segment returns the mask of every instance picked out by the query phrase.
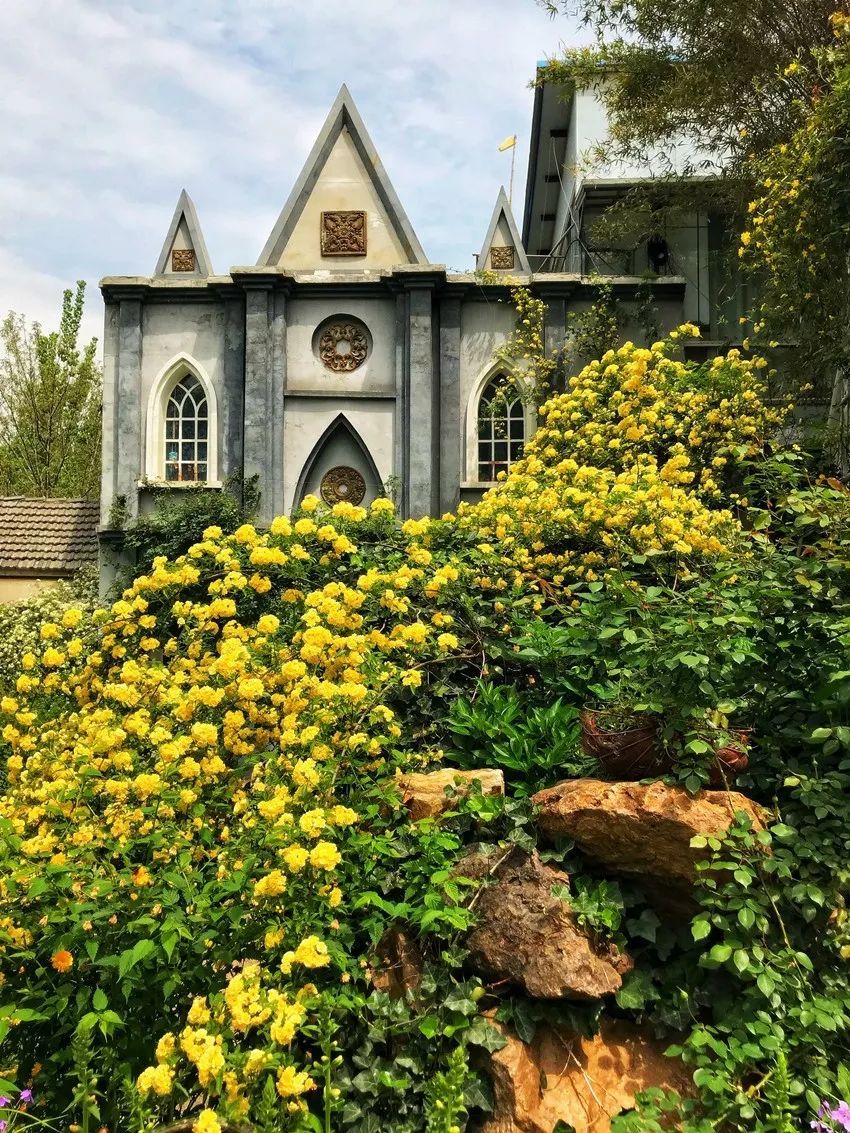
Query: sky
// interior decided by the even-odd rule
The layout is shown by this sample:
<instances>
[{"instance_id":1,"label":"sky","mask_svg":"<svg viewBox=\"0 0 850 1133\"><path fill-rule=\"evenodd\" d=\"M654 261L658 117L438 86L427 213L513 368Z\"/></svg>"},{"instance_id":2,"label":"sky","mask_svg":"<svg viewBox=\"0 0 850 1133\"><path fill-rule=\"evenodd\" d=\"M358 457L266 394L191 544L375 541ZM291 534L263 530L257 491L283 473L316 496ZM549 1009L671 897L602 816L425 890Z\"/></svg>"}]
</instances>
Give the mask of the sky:
<instances>
[{"instance_id":1,"label":"sky","mask_svg":"<svg viewBox=\"0 0 850 1133\"><path fill-rule=\"evenodd\" d=\"M580 38L566 17L554 20L532 0L0 0L0 315L12 309L52 327L57 322L62 290L80 278L88 282L85 334L101 336L102 312L97 280L106 275L151 274L182 187L193 197L216 273L255 263L342 82L347 83L409 218L431 261L469 270L485 233L500 185L509 179L511 154L497 149L508 135L518 134L513 200L521 224L533 94L529 87L537 62Z\"/></svg>"}]
</instances>

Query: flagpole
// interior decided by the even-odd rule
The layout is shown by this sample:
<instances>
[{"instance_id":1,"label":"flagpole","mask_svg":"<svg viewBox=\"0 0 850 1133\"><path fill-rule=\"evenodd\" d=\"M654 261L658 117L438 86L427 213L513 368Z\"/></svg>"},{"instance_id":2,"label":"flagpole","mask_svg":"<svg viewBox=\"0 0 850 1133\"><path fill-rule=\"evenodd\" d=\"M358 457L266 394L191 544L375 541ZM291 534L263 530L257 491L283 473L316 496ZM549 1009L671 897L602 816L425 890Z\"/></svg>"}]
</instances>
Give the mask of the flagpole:
<instances>
[{"instance_id":1,"label":"flagpole","mask_svg":"<svg viewBox=\"0 0 850 1133\"><path fill-rule=\"evenodd\" d=\"M515 139L512 149L512 154L509 187L509 204L512 204L512 192L514 176L515 160L517 146Z\"/></svg>"}]
</instances>

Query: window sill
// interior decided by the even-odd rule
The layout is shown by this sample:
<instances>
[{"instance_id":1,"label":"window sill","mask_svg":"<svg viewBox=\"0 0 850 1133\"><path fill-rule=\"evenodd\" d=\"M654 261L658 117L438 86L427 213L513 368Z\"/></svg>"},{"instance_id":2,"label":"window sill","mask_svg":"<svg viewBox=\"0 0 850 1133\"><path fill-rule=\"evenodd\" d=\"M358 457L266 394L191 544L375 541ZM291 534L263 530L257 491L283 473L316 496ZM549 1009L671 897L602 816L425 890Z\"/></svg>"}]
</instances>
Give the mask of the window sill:
<instances>
[{"instance_id":1,"label":"window sill","mask_svg":"<svg viewBox=\"0 0 850 1133\"><path fill-rule=\"evenodd\" d=\"M195 490L203 489L216 490L223 488L223 481L172 481L156 478L142 478L137 481L137 487L141 489L158 489Z\"/></svg>"},{"instance_id":2,"label":"window sill","mask_svg":"<svg viewBox=\"0 0 850 1133\"><path fill-rule=\"evenodd\" d=\"M504 482L495 480L487 481L478 481L469 481L461 482L460 487L467 490L472 489L488 489Z\"/></svg>"}]
</instances>

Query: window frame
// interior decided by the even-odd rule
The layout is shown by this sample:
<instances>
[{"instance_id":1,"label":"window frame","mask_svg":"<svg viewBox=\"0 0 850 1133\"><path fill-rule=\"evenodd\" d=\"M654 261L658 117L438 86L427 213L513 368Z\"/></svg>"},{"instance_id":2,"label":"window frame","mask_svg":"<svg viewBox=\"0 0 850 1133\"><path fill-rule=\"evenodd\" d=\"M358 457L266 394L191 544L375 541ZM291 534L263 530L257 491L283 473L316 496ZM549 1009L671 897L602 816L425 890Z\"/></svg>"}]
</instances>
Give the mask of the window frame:
<instances>
[{"instance_id":1,"label":"window frame","mask_svg":"<svg viewBox=\"0 0 850 1133\"><path fill-rule=\"evenodd\" d=\"M518 392L517 396L523 408L524 422L523 447L527 444L536 431L537 423L536 409L530 400L521 397L524 383L522 377L501 361L495 363L491 362L478 376L467 402L465 426L465 455L464 476L461 487L470 489L490 486L498 482L494 479L485 481L480 478L479 449L479 418L481 405L493 381L505 380L513 383Z\"/></svg>"},{"instance_id":2,"label":"window frame","mask_svg":"<svg viewBox=\"0 0 850 1133\"><path fill-rule=\"evenodd\" d=\"M218 464L218 424L217 401L214 388L208 376L200 365L186 354L180 354L171 360L157 376L149 395L145 444L144 479L159 486L179 488L198 486L220 487ZM190 377L198 383L201 395L206 399L207 445L206 478L202 480L167 480L167 442L174 439L183 446L182 428L177 431L181 434L178 438L167 438L168 409L173 394L185 379ZM204 419L196 415L194 419L196 434L198 421ZM204 439L195 436L195 444Z\"/></svg>"}]
</instances>

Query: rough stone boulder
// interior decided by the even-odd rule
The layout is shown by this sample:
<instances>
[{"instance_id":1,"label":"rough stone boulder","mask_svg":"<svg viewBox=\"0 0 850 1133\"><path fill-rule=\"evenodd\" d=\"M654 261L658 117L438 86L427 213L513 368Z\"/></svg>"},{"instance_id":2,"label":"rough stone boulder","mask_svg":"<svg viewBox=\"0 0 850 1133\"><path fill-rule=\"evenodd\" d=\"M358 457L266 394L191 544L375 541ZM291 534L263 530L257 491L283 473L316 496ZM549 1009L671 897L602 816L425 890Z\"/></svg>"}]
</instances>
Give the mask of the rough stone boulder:
<instances>
[{"instance_id":1,"label":"rough stone boulder","mask_svg":"<svg viewBox=\"0 0 850 1133\"><path fill-rule=\"evenodd\" d=\"M532 1043L526 1044L501 1025L496 1024L508 1040L506 1046L489 1056L489 1073L493 1083L495 1107L479 1133L551 1133L560 1120L577 1133L609 1133L611 1118L634 1107L635 1095L651 1087L673 1089L684 1095L692 1091L692 1080L683 1064L662 1054L669 1043L655 1041L633 1025L622 1021L603 1022L601 1031L590 1039L540 1026Z\"/></svg>"},{"instance_id":2,"label":"rough stone boulder","mask_svg":"<svg viewBox=\"0 0 850 1133\"><path fill-rule=\"evenodd\" d=\"M444 768L428 773L412 773L402 776L399 783L402 793L403 803L409 808L412 820L435 817L454 807L456 797L468 794L474 781L479 781L484 796L504 795L505 791L503 771L492 769L479 769L468 771L449 768ZM447 788L453 788L456 793L454 797L445 795Z\"/></svg>"},{"instance_id":3,"label":"rough stone boulder","mask_svg":"<svg viewBox=\"0 0 850 1133\"><path fill-rule=\"evenodd\" d=\"M483 881L473 900L478 919L466 942L472 966L487 977L506 980L523 987L532 998L590 1000L617 992L622 984L622 976L632 968L632 960L613 946L596 943L578 924L567 899L552 894L553 887L568 885L568 875L543 864L537 855L516 850L469 855L458 864L455 873Z\"/></svg>"},{"instance_id":4,"label":"rough stone boulder","mask_svg":"<svg viewBox=\"0 0 850 1133\"><path fill-rule=\"evenodd\" d=\"M693 797L684 789L657 782L647 785L631 782L611 782L585 779L564 782L534 795L533 802L540 808L537 817L538 829L547 841L570 837L586 855L612 871L669 883L680 888L693 886L696 862L707 855L707 851L690 848L690 841L697 834L721 836L728 830L737 811L743 811L750 817L755 828L763 828L762 810L745 796L737 792L703 791Z\"/></svg>"},{"instance_id":5,"label":"rough stone boulder","mask_svg":"<svg viewBox=\"0 0 850 1133\"><path fill-rule=\"evenodd\" d=\"M419 945L413 937L403 929L395 927L387 930L382 937L377 946L371 981L376 990L387 992L392 999L406 998L408 991L414 992L419 988L422 978L424 961Z\"/></svg>"}]
</instances>

